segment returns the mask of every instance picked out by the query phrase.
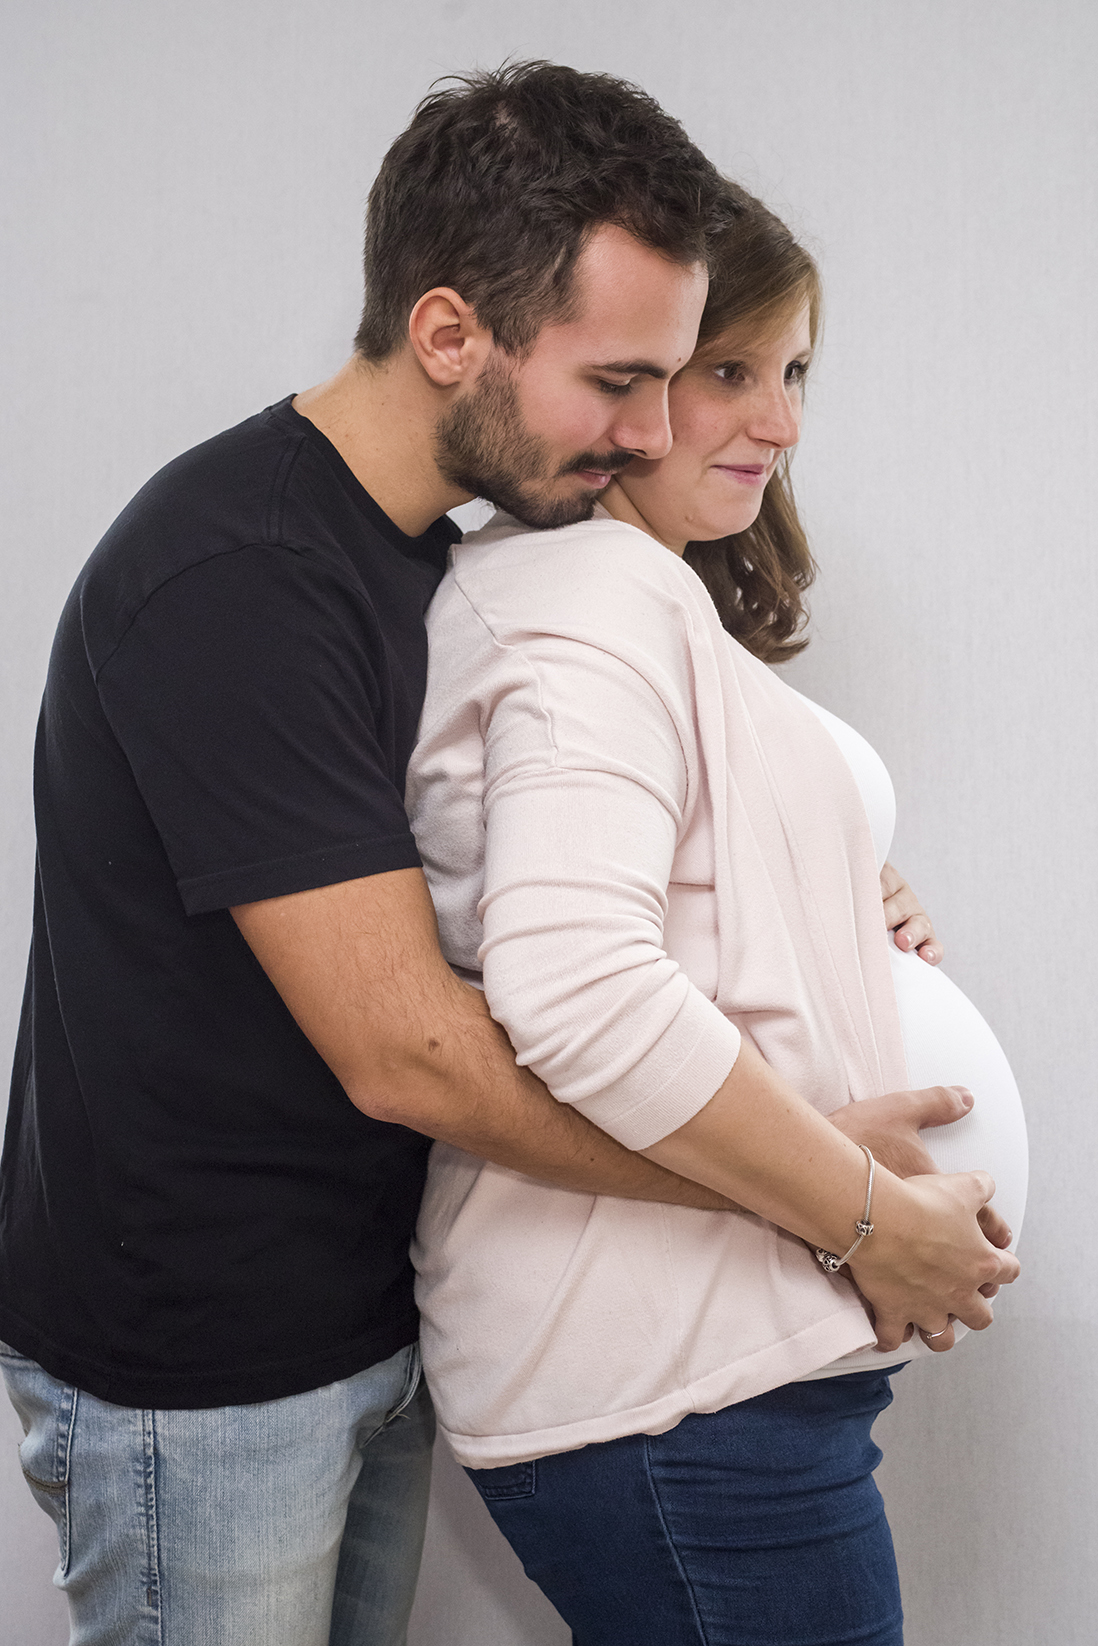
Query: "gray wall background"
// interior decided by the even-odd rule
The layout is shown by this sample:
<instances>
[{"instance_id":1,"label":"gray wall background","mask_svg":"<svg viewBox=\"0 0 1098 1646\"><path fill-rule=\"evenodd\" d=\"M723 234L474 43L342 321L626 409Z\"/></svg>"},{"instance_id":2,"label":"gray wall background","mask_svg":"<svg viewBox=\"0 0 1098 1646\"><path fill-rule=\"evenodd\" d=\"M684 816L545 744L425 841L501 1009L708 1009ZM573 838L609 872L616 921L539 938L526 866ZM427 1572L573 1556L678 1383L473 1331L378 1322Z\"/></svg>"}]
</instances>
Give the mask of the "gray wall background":
<instances>
[{"instance_id":1,"label":"gray wall background","mask_svg":"<svg viewBox=\"0 0 1098 1646\"><path fill-rule=\"evenodd\" d=\"M814 598L816 641L793 678L874 740L892 769L901 807L895 858L929 905L948 946L947 968L982 1008L1011 1056L1029 1111L1034 1166L1021 1282L992 1333L898 1379L896 1404L878 1430L914 1645L1019 1646L1093 1643L1098 1599L1095 1373L1098 1355L1092 1212L1096 1158L1094 818L1098 804L1095 527L1096 7L1082 0L704 0L690 4L506 0L95 0L3 0L0 105L4 156L3 641L0 1041L10 1048L21 987L31 896L30 744L52 629L70 581L104 528L139 484L175 452L336 368L357 322L360 212L377 161L434 75L511 55L541 55L637 78L682 118L710 154L787 216L820 255L827 288L826 338L796 472L823 578ZM555 1646L568 1636L489 1526L462 1475L441 1459L413 1646ZM51 1646L66 1639L64 1604L48 1583L56 1554L49 1525L24 1494L15 1457L16 1422L0 1415L0 1643Z\"/></svg>"}]
</instances>

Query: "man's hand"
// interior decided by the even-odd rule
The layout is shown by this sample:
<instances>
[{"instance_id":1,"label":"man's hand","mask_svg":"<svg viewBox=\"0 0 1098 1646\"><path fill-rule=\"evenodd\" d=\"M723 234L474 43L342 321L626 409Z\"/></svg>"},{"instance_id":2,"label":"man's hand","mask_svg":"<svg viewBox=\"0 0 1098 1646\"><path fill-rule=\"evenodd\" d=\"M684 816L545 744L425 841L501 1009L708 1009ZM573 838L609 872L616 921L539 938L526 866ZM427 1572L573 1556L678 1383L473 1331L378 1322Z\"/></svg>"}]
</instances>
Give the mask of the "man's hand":
<instances>
[{"instance_id":1,"label":"man's hand","mask_svg":"<svg viewBox=\"0 0 1098 1646\"><path fill-rule=\"evenodd\" d=\"M931 965L939 964L943 956L943 950L928 916L906 882L892 865L886 862L880 874L886 928L894 933L897 945L903 950L917 952L920 958Z\"/></svg>"},{"instance_id":2,"label":"man's hand","mask_svg":"<svg viewBox=\"0 0 1098 1646\"><path fill-rule=\"evenodd\" d=\"M962 1118L973 1108L974 1097L965 1087L936 1087L921 1090L896 1092L848 1104L830 1115L828 1120L855 1143L868 1146L877 1161L902 1179L935 1173L939 1171L919 1135L921 1129L949 1124ZM995 1208L985 1204L977 1216L984 1237L996 1248L1007 1249L1013 1234Z\"/></svg>"},{"instance_id":3,"label":"man's hand","mask_svg":"<svg viewBox=\"0 0 1098 1646\"><path fill-rule=\"evenodd\" d=\"M934 1174L938 1169L919 1136L920 1129L949 1124L962 1118L973 1106L972 1094L964 1087L937 1087L921 1090L895 1092L849 1104L829 1115L830 1122L857 1144L869 1147L876 1160L900 1178Z\"/></svg>"}]
</instances>

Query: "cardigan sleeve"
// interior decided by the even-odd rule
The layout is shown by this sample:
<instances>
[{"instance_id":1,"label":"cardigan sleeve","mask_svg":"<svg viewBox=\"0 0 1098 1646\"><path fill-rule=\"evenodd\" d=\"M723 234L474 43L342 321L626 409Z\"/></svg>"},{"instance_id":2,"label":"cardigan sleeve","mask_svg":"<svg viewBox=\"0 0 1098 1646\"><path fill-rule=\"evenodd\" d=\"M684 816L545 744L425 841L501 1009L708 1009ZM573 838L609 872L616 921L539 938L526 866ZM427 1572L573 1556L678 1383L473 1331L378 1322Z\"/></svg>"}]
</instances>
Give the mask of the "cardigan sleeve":
<instances>
[{"instance_id":1,"label":"cardigan sleeve","mask_svg":"<svg viewBox=\"0 0 1098 1646\"><path fill-rule=\"evenodd\" d=\"M629 1148L643 1149L679 1128L707 1103L727 1076L739 1053L739 1032L669 958L662 944L668 884L689 795L688 765L677 718L643 672L594 644L553 635L528 635L505 651L498 676L481 697L485 745L483 939L480 956L489 1008L509 1033L520 1063L531 1067L558 1099L571 1104Z\"/></svg>"}]
</instances>

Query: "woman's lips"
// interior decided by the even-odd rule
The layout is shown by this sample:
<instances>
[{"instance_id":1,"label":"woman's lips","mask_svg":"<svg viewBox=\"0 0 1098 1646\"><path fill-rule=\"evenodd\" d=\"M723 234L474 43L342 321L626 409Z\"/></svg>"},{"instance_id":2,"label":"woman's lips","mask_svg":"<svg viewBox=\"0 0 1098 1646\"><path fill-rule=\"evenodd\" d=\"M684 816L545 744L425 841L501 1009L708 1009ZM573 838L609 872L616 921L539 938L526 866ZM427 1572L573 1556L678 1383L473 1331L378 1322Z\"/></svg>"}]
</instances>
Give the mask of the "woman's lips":
<instances>
[{"instance_id":1,"label":"woman's lips","mask_svg":"<svg viewBox=\"0 0 1098 1646\"><path fill-rule=\"evenodd\" d=\"M766 465L735 465L720 464L714 465L719 471L729 475L741 483L754 486L765 484L768 477L768 470Z\"/></svg>"}]
</instances>

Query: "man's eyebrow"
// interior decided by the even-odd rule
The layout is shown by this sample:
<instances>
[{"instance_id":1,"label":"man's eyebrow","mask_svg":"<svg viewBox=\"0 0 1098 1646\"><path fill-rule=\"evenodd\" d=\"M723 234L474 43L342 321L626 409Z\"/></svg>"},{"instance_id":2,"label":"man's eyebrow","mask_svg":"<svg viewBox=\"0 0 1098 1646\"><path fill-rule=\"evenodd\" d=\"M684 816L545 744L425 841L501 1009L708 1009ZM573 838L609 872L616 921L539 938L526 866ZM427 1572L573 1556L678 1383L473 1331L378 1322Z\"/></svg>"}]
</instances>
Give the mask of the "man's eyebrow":
<instances>
[{"instance_id":1,"label":"man's eyebrow","mask_svg":"<svg viewBox=\"0 0 1098 1646\"><path fill-rule=\"evenodd\" d=\"M660 380L666 380L670 375L668 371L646 361L636 361L632 362L615 362L594 365L592 370L631 376L644 375Z\"/></svg>"}]
</instances>

